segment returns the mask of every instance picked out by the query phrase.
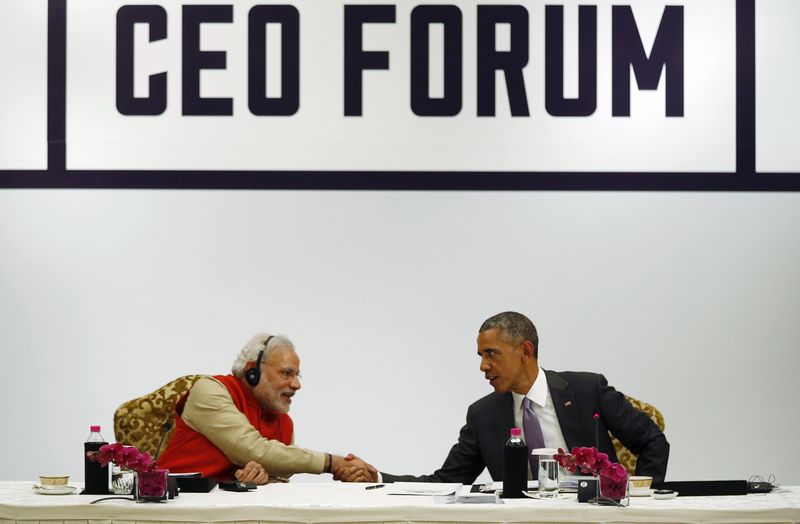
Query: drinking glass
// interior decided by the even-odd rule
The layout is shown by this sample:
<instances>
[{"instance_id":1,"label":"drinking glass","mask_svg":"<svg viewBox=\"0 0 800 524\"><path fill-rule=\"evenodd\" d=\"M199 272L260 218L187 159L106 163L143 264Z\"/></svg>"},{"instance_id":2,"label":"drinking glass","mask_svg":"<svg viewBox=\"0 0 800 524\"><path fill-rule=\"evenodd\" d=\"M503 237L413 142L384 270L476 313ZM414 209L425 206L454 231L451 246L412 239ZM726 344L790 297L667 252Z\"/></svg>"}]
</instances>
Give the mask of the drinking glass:
<instances>
[{"instance_id":1,"label":"drinking glass","mask_svg":"<svg viewBox=\"0 0 800 524\"><path fill-rule=\"evenodd\" d=\"M538 491L539 497L546 498L556 497L559 492L559 467L557 462L553 459L552 455L539 455L538 482Z\"/></svg>"}]
</instances>

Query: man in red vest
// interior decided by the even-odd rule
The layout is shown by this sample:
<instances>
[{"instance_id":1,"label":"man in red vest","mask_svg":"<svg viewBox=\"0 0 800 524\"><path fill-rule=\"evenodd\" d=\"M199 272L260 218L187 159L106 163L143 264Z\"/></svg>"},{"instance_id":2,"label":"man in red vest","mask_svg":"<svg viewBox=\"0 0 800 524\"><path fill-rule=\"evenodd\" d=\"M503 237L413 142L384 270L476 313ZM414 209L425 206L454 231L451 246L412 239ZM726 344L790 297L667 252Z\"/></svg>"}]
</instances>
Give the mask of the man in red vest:
<instances>
[{"instance_id":1,"label":"man in red vest","mask_svg":"<svg viewBox=\"0 0 800 524\"><path fill-rule=\"evenodd\" d=\"M232 367L232 374L201 378L176 405L175 431L157 463L173 472L201 472L203 476L220 480L237 480L262 484L272 480L286 480L294 473L330 473L334 471L347 472L348 480L374 481L378 478L376 469L353 455L341 456L294 447L293 420L287 415L295 393L301 388L298 356L292 343L284 336L263 335L256 335L240 352Z\"/></svg>"}]
</instances>

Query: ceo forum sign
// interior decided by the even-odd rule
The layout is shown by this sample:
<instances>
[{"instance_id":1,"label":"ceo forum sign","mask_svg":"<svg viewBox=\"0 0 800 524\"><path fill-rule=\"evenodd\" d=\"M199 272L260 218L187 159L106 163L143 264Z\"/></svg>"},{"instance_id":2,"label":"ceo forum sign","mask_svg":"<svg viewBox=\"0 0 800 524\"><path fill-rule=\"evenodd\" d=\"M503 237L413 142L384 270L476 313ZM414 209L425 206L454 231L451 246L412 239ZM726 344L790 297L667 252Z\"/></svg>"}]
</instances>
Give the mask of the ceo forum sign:
<instances>
[{"instance_id":1,"label":"ceo forum sign","mask_svg":"<svg viewBox=\"0 0 800 524\"><path fill-rule=\"evenodd\" d=\"M65 4L66 27L64 129L66 171L372 172L479 173L734 173L737 168L737 4L736 0L548 2L369 2L326 0L207 2L154 1L48 0Z\"/></svg>"}]
</instances>

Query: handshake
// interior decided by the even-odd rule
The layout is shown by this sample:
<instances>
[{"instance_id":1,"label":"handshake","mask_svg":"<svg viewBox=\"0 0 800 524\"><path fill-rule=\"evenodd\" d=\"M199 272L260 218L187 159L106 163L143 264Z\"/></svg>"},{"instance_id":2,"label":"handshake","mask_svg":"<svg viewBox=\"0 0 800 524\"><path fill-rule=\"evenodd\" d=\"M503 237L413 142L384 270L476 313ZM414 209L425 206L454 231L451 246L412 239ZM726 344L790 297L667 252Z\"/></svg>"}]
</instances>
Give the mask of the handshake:
<instances>
[{"instance_id":1,"label":"handshake","mask_svg":"<svg viewBox=\"0 0 800 524\"><path fill-rule=\"evenodd\" d=\"M335 480L339 480L343 482L377 482L378 478L378 473L377 469L360 458L352 454L349 454L343 457L335 455L331 455L330 471L333 475Z\"/></svg>"},{"instance_id":2,"label":"handshake","mask_svg":"<svg viewBox=\"0 0 800 524\"><path fill-rule=\"evenodd\" d=\"M346 482L378 482L378 470L353 454L349 454L343 457L336 455L329 455L330 458L326 457L325 470L333 474L335 480ZM237 481L259 485L266 484L271 481L288 481L288 479L269 475L263 465L255 461L250 461L243 467L235 471L234 477Z\"/></svg>"}]
</instances>

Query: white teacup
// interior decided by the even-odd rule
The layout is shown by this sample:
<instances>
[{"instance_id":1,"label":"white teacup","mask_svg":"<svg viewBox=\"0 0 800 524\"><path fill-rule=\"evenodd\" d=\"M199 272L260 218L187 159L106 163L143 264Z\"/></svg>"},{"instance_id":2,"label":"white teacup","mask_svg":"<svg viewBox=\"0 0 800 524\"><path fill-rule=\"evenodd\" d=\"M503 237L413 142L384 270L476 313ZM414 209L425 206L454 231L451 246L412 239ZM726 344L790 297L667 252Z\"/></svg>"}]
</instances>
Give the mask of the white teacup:
<instances>
[{"instance_id":1,"label":"white teacup","mask_svg":"<svg viewBox=\"0 0 800 524\"><path fill-rule=\"evenodd\" d=\"M653 480L651 476L630 476L629 481L630 491L631 495L649 495L651 486Z\"/></svg>"}]
</instances>

